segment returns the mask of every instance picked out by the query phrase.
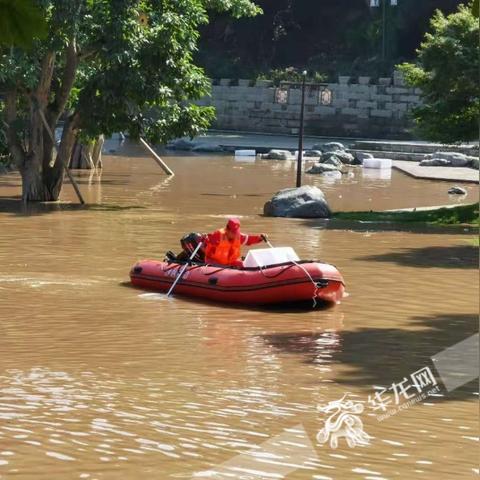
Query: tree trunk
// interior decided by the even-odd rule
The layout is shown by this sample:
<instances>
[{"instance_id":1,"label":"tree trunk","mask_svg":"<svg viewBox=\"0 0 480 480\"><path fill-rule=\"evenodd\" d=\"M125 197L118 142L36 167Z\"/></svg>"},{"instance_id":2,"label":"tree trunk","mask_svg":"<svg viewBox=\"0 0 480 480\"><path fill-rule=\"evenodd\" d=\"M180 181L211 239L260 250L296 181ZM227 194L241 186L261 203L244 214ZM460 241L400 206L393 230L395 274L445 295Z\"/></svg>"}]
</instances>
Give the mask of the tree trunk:
<instances>
[{"instance_id":1,"label":"tree trunk","mask_svg":"<svg viewBox=\"0 0 480 480\"><path fill-rule=\"evenodd\" d=\"M78 117L74 114L65 123L59 148L55 160L51 161L48 157L44 158L42 179L45 191L45 196L47 201L57 201L63 184L65 169L70 158L75 144L77 133L77 125Z\"/></svg>"},{"instance_id":2,"label":"tree trunk","mask_svg":"<svg viewBox=\"0 0 480 480\"><path fill-rule=\"evenodd\" d=\"M57 154L57 158L53 166L49 166L43 170L42 175L42 179L44 191L44 201L57 201L59 197L61 189L63 185L64 175L64 167L63 163L59 160Z\"/></svg>"},{"instance_id":3,"label":"tree trunk","mask_svg":"<svg viewBox=\"0 0 480 480\"><path fill-rule=\"evenodd\" d=\"M57 201L63 179L63 168L57 168L58 161L53 167L42 168L43 159L34 154L32 155L27 154L20 170L22 181L22 198L24 202L43 201Z\"/></svg>"},{"instance_id":4,"label":"tree trunk","mask_svg":"<svg viewBox=\"0 0 480 480\"><path fill-rule=\"evenodd\" d=\"M102 160L101 155L104 142L104 136L100 135L96 140L88 143L76 143L71 156L69 166L70 169L91 169L102 168Z\"/></svg>"},{"instance_id":5,"label":"tree trunk","mask_svg":"<svg viewBox=\"0 0 480 480\"><path fill-rule=\"evenodd\" d=\"M27 154L24 159L22 166L20 167L20 171L22 179L22 200L26 203L30 201L41 201L45 200L42 178L41 163L40 159L37 155L31 154Z\"/></svg>"},{"instance_id":6,"label":"tree trunk","mask_svg":"<svg viewBox=\"0 0 480 480\"><path fill-rule=\"evenodd\" d=\"M81 155L82 151L82 146L77 140L72 151L71 159L70 157L69 169L76 169L80 168Z\"/></svg>"},{"instance_id":7,"label":"tree trunk","mask_svg":"<svg viewBox=\"0 0 480 480\"><path fill-rule=\"evenodd\" d=\"M103 167L102 160L102 151L104 143L104 135L102 134L96 139L93 150L92 155L93 165L94 163L95 168L101 168Z\"/></svg>"},{"instance_id":8,"label":"tree trunk","mask_svg":"<svg viewBox=\"0 0 480 480\"><path fill-rule=\"evenodd\" d=\"M31 151L23 156L23 160L19 167L22 179L22 198L24 202L35 201L57 201L59 197L63 182L65 170L65 159L69 158L75 142L77 117L73 115L66 123L62 135L62 139L55 159L53 156L53 143L49 136L43 127L40 132L36 129L34 137L36 142ZM34 128L38 128L34 121Z\"/></svg>"}]
</instances>

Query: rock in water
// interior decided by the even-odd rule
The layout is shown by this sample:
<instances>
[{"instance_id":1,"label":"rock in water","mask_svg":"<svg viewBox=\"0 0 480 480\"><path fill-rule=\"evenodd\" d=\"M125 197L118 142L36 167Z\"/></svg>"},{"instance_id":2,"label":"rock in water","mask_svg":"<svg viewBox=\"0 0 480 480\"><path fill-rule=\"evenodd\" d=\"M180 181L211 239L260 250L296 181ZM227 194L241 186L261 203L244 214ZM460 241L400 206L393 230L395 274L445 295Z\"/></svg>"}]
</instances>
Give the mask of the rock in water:
<instances>
[{"instance_id":1,"label":"rock in water","mask_svg":"<svg viewBox=\"0 0 480 480\"><path fill-rule=\"evenodd\" d=\"M360 165L364 165L363 164L364 159L369 159L374 158L372 154L366 152L358 151L353 151L353 155L355 158L356 164Z\"/></svg>"},{"instance_id":2,"label":"rock in water","mask_svg":"<svg viewBox=\"0 0 480 480\"><path fill-rule=\"evenodd\" d=\"M314 165L311 168L305 172L308 174L321 174L326 172L339 171L339 169L337 166L330 164L318 163Z\"/></svg>"},{"instance_id":3,"label":"rock in water","mask_svg":"<svg viewBox=\"0 0 480 480\"><path fill-rule=\"evenodd\" d=\"M338 151L324 153L322 157L322 161L326 161L333 157L336 157L342 164L346 164L351 165L356 163L353 155L345 151L340 151L336 150Z\"/></svg>"},{"instance_id":4,"label":"rock in water","mask_svg":"<svg viewBox=\"0 0 480 480\"><path fill-rule=\"evenodd\" d=\"M342 143L334 142L328 142L330 143L321 144L317 144L313 145L312 149L316 150L320 150L324 153L330 152L341 151L345 151L345 147Z\"/></svg>"},{"instance_id":5,"label":"rock in water","mask_svg":"<svg viewBox=\"0 0 480 480\"><path fill-rule=\"evenodd\" d=\"M304 218L329 218L331 215L331 211L323 193L319 188L309 185L298 188L290 188L281 190L274 195L271 200L265 203L264 208L264 212L265 216Z\"/></svg>"},{"instance_id":6,"label":"rock in water","mask_svg":"<svg viewBox=\"0 0 480 480\"><path fill-rule=\"evenodd\" d=\"M467 166L470 162L469 158L465 155L461 153L453 152L435 152L432 156L433 159L444 159L449 161L451 166L458 167L463 167Z\"/></svg>"},{"instance_id":7,"label":"rock in water","mask_svg":"<svg viewBox=\"0 0 480 480\"><path fill-rule=\"evenodd\" d=\"M270 150L267 154L262 154L261 157L262 159L283 160L291 160L295 159L295 157L290 151L286 150L272 149L274 150Z\"/></svg>"},{"instance_id":8,"label":"rock in water","mask_svg":"<svg viewBox=\"0 0 480 480\"><path fill-rule=\"evenodd\" d=\"M451 164L449 160L440 158L432 158L430 159L426 159L422 160L419 164L419 166L451 166Z\"/></svg>"},{"instance_id":9,"label":"rock in water","mask_svg":"<svg viewBox=\"0 0 480 480\"><path fill-rule=\"evenodd\" d=\"M303 157L308 158L314 158L318 157L321 158L322 156L322 152L319 150L305 150L303 153Z\"/></svg>"},{"instance_id":10,"label":"rock in water","mask_svg":"<svg viewBox=\"0 0 480 480\"><path fill-rule=\"evenodd\" d=\"M336 155L332 155L328 154L330 155L325 159L322 158L322 163L325 165L333 165L338 168L342 166L343 164L341 160Z\"/></svg>"},{"instance_id":11,"label":"rock in water","mask_svg":"<svg viewBox=\"0 0 480 480\"><path fill-rule=\"evenodd\" d=\"M466 195L467 193L467 192L464 188L457 186L453 186L448 190L448 194L453 194Z\"/></svg>"}]
</instances>

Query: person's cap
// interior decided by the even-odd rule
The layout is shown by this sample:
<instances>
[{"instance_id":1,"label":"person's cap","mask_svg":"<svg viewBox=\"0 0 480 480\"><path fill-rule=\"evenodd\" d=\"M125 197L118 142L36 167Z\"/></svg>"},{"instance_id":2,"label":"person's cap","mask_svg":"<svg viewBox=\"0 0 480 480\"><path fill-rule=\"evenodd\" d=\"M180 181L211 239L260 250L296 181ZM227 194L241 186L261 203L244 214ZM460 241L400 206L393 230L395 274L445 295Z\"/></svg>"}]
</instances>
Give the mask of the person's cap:
<instances>
[{"instance_id":1,"label":"person's cap","mask_svg":"<svg viewBox=\"0 0 480 480\"><path fill-rule=\"evenodd\" d=\"M227 223L226 228L231 231L233 232L237 232L240 228L240 220L237 218L230 218Z\"/></svg>"}]
</instances>

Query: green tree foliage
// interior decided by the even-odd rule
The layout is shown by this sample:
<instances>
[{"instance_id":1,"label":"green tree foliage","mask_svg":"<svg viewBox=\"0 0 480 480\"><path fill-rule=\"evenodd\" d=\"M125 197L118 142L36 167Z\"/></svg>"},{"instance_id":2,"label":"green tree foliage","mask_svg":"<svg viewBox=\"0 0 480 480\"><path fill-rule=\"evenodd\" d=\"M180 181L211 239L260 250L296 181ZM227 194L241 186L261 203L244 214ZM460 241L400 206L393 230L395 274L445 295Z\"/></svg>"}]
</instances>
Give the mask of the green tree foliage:
<instances>
[{"instance_id":1,"label":"green tree foliage","mask_svg":"<svg viewBox=\"0 0 480 480\"><path fill-rule=\"evenodd\" d=\"M400 68L404 73L407 81L410 85L422 88L423 104L412 112L420 134L427 139L448 143L478 139L480 107L480 96L479 73L480 69L479 26L478 18L473 15L471 8L461 5L457 12L447 16L437 11L431 21L431 33L427 33L418 51L417 64L401 64Z\"/></svg>"},{"instance_id":2,"label":"green tree foliage","mask_svg":"<svg viewBox=\"0 0 480 480\"><path fill-rule=\"evenodd\" d=\"M34 4L32 0L0 0L0 45L8 45L6 46L18 45L27 48L31 46L34 38L43 38L46 33L46 23L42 11Z\"/></svg>"},{"instance_id":3,"label":"green tree foliage","mask_svg":"<svg viewBox=\"0 0 480 480\"><path fill-rule=\"evenodd\" d=\"M399 62L412 60L436 8L450 14L456 10L461 0L399 0L396 6L390 6L390 0L386 0L386 61L382 61L382 8L370 8L370 0L256 0L265 14L234 22L223 14L216 14L211 22L203 27L198 58L200 63L213 78L251 78L255 75L268 72L272 69L284 69L292 66L301 70L306 69L326 73L333 81L339 75L351 75L390 76L393 66Z\"/></svg>"},{"instance_id":4,"label":"green tree foliage","mask_svg":"<svg viewBox=\"0 0 480 480\"><path fill-rule=\"evenodd\" d=\"M209 12L219 10L237 17L259 13L259 9L249 0L68 0L37 0L47 24L48 32L46 39L35 41L33 49L7 48L0 52L0 91L3 95L3 121L9 150L22 174L24 200L57 200L62 185L65 163L70 157L75 140L80 135L88 137L120 131L128 132L134 138L142 135L153 141L165 141L175 136L194 135L208 126L214 114L213 108L195 106L192 101L209 93L209 83L202 70L193 61L201 25L207 23ZM62 116L65 122L57 155L45 124L53 131Z\"/></svg>"},{"instance_id":5,"label":"green tree foliage","mask_svg":"<svg viewBox=\"0 0 480 480\"><path fill-rule=\"evenodd\" d=\"M293 67L289 67L284 69L273 69L265 73L258 76L256 80L271 80L275 86L279 86L283 82L292 82L301 83L303 80L303 71L296 69ZM306 82L321 83L326 81L326 76L318 72L312 71L307 71Z\"/></svg>"},{"instance_id":6,"label":"green tree foliage","mask_svg":"<svg viewBox=\"0 0 480 480\"><path fill-rule=\"evenodd\" d=\"M472 4L472 11L473 15L477 18L479 18L480 12L480 4L479 0L474 0Z\"/></svg>"}]
</instances>

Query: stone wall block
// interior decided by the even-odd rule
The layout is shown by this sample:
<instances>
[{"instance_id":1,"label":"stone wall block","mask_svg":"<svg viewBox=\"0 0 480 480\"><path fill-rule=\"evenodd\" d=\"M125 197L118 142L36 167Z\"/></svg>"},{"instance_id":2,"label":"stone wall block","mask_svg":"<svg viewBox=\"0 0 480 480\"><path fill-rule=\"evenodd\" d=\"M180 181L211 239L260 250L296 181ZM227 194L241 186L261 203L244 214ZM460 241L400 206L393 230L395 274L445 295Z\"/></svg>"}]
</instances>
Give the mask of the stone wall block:
<instances>
[{"instance_id":1,"label":"stone wall block","mask_svg":"<svg viewBox=\"0 0 480 480\"><path fill-rule=\"evenodd\" d=\"M349 106L349 101L347 100L342 99L334 97L332 101L332 106L335 107L343 108Z\"/></svg>"},{"instance_id":2,"label":"stone wall block","mask_svg":"<svg viewBox=\"0 0 480 480\"><path fill-rule=\"evenodd\" d=\"M390 86L392 82L392 78L388 77L382 77L378 79L378 84L381 85Z\"/></svg>"},{"instance_id":3,"label":"stone wall block","mask_svg":"<svg viewBox=\"0 0 480 480\"><path fill-rule=\"evenodd\" d=\"M386 93L389 94L398 94L405 95L409 93L409 89L404 87L392 86L394 87L387 87L386 89Z\"/></svg>"},{"instance_id":4,"label":"stone wall block","mask_svg":"<svg viewBox=\"0 0 480 480\"><path fill-rule=\"evenodd\" d=\"M320 115L324 116L328 116L335 115L336 113L336 108L328 106L317 106L315 110L316 113L317 111Z\"/></svg>"},{"instance_id":5,"label":"stone wall block","mask_svg":"<svg viewBox=\"0 0 480 480\"><path fill-rule=\"evenodd\" d=\"M392 111L390 110L371 110L371 114L370 112L371 117L375 117L390 118L392 117Z\"/></svg>"},{"instance_id":6,"label":"stone wall block","mask_svg":"<svg viewBox=\"0 0 480 480\"><path fill-rule=\"evenodd\" d=\"M356 108L343 108L342 107L341 112L343 115L352 115L354 116L359 114L360 113L360 109Z\"/></svg>"},{"instance_id":7,"label":"stone wall block","mask_svg":"<svg viewBox=\"0 0 480 480\"><path fill-rule=\"evenodd\" d=\"M257 80L255 84L258 87L270 87L273 85L273 81L269 80Z\"/></svg>"},{"instance_id":8,"label":"stone wall block","mask_svg":"<svg viewBox=\"0 0 480 480\"><path fill-rule=\"evenodd\" d=\"M392 95L382 94L376 94L371 96L371 100L374 101L378 101L391 102L392 100Z\"/></svg>"},{"instance_id":9,"label":"stone wall block","mask_svg":"<svg viewBox=\"0 0 480 480\"><path fill-rule=\"evenodd\" d=\"M366 101L362 100L357 102L357 108L362 109L366 109L371 108L375 109L377 106L377 102L371 101Z\"/></svg>"},{"instance_id":10,"label":"stone wall block","mask_svg":"<svg viewBox=\"0 0 480 480\"><path fill-rule=\"evenodd\" d=\"M420 103L419 97L415 95L401 95L399 99L401 103L402 102L415 103Z\"/></svg>"}]
</instances>

